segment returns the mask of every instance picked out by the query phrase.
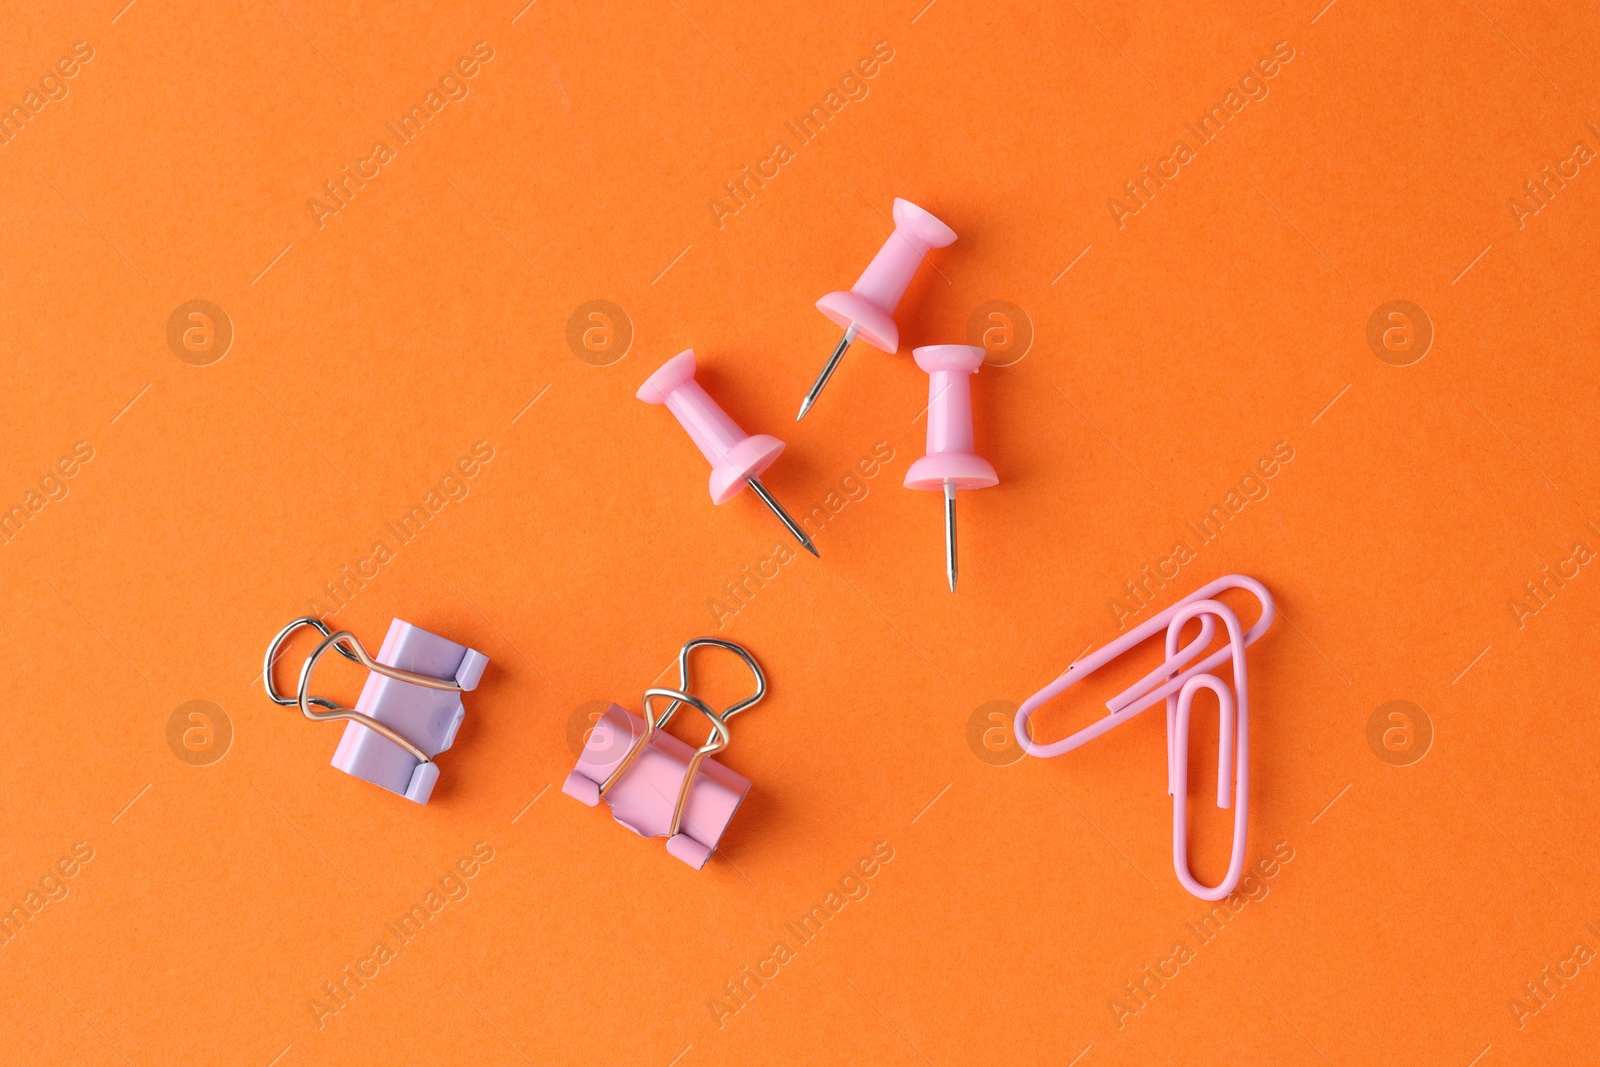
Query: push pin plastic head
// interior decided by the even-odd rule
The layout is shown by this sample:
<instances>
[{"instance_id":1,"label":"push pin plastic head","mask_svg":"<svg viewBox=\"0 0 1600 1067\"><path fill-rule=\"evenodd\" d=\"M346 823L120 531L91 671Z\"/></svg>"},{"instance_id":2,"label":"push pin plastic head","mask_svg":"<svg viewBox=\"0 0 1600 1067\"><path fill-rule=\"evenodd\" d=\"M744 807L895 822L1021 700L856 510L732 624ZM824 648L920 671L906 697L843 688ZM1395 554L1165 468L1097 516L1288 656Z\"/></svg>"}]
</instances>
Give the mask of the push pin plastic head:
<instances>
[{"instance_id":1,"label":"push pin plastic head","mask_svg":"<svg viewBox=\"0 0 1600 1067\"><path fill-rule=\"evenodd\" d=\"M917 365L930 375L927 417L927 454L909 467L904 484L909 488L923 490L943 490L945 501L947 576L952 593L955 589L957 576L955 492L997 485L998 477L991 464L974 453L970 387L970 375L976 373L984 361L984 348L960 345L941 345L916 348L913 353Z\"/></svg>"},{"instance_id":2,"label":"push pin plastic head","mask_svg":"<svg viewBox=\"0 0 1600 1067\"><path fill-rule=\"evenodd\" d=\"M839 290L826 295L815 305L826 316L846 330L805 399L796 420L802 419L820 394L853 340L858 336L887 353L898 351L898 329L892 315L920 264L931 249L946 247L957 239L955 232L926 210L898 197L892 205L896 228L849 292Z\"/></svg>"},{"instance_id":3,"label":"push pin plastic head","mask_svg":"<svg viewBox=\"0 0 1600 1067\"><path fill-rule=\"evenodd\" d=\"M784 451L785 443L769 435L746 435L695 379L696 362L693 350L685 350L667 362L646 380L635 395L650 404L664 404L673 413L712 467L708 486L713 503L719 505L734 497L748 484L810 553L819 555L807 534L769 493L758 477Z\"/></svg>"},{"instance_id":4,"label":"push pin plastic head","mask_svg":"<svg viewBox=\"0 0 1600 1067\"><path fill-rule=\"evenodd\" d=\"M465 715L460 693L475 689L489 660L482 653L455 643L395 618L375 659L349 631L331 632L319 618L303 617L290 622L269 645L262 669L267 696L282 706L298 706L305 716L315 721L347 720L345 732L332 760L332 766L422 804L427 804L439 772L433 757L451 747ZM354 708L345 708L330 699L309 694L310 677L319 659L330 649L371 671ZM280 695L273 682L274 661L283 642L300 627L312 627L325 637L301 667L297 696Z\"/></svg>"}]
</instances>

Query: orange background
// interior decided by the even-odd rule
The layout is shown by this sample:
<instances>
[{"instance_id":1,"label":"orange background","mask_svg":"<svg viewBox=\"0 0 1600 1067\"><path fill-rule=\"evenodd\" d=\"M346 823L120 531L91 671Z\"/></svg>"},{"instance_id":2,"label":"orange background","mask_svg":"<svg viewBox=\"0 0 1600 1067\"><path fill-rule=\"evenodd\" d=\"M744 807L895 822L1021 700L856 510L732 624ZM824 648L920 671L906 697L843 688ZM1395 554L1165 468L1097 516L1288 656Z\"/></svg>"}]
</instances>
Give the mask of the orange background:
<instances>
[{"instance_id":1,"label":"orange background","mask_svg":"<svg viewBox=\"0 0 1600 1067\"><path fill-rule=\"evenodd\" d=\"M1508 202L1583 143L1600 150L1600 28L1579 6L1477 2L995 5L953 0L885 5L509 2L426 5L74 1L5 7L0 103L20 103L80 40L94 54L0 151L0 324L7 382L0 502L17 505L79 441L94 454L1 550L6 765L0 903L21 902L79 841L94 855L0 952L7 1064L636 1063L1551 1063L1593 1056L1600 966L1560 962L1600 948L1594 564L1519 617L1509 602L1600 534L1595 316L1600 178L1590 163L1521 224ZM1192 929L1207 910L1174 880L1159 711L1057 761L996 759L985 704L1020 701L1119 627L1110 602L1281 441L1295 457L1156 598L1156 607L1233 570L1266 582L1282 617L1249 654L1253 701L1251 863L1293 854L1209 943ZM721 625L767 667L770 698L737 721L725 762L756 784L702 873L559 793L589 701L637 702L688 638L717 630L714 598L789 540L749 493L713 509L703 463L669 416L632 398L647 373L691 345L708 388L746 428L791 442L765 482L796 514L821 506L880 440L895 457L817 533L821 561L799 554ZM482 440L494 459L330 619L376 646L395 615L487 652L492 662L425 809L327 767L340 733L266 701L257 676L266 643ZM962 341L980 304L1009 300L1034 336L974 379L978 442L1002 483L961 497L962 585L943 588L938 497L899 487L922 442L926 379L909 360L857 345L806 422L792 415L838 333L810 305L853 280L885 237L895 195L923 204L961 234L919 273L899 311L903 346ZM481 841L494 853L454 900L321 1025L310 1004ZM1420 362L1391 366L1366 343L1373 310L1397 298L1424 308L1436 335ZM235 333L224 359L191 366L166 341L173 309L197 297L222 307ZM1196 874L1221 876L1228 820L1212 806L1214 723L1196 728ZM1368 719L1391 699L1420 706L1434 733L1423 759L1397 767L1368 742ZM191 699L220 707L234 735L219 761L181 760L165 731ZM409 145L385 131L479 41L494 54ZM1207 146L1186 130L1281 41L1294 56ZM600 298L624 309L632 347L581 360L566 340L573 309ZM893 54L809 144L785 130L882 41ZM808 945L785 931L877 847L894 855ZM1120 228L1108 203L1181 138L1197 157ZM395 157L320 228L305 204L381 139ZM781 140L794 157L721 224L707 202ZM735 1013L711 1005L781 940L794 956ZM1049 737L1092 720L1110 680L1040 715ZM1141 1003L1123 988L1171 956L1182 941L1194 957ZM703 688L728 700L743 681L721 662ZM351 699L360 674L341 664L320 688Z\"/></svg>"}]
</instances>

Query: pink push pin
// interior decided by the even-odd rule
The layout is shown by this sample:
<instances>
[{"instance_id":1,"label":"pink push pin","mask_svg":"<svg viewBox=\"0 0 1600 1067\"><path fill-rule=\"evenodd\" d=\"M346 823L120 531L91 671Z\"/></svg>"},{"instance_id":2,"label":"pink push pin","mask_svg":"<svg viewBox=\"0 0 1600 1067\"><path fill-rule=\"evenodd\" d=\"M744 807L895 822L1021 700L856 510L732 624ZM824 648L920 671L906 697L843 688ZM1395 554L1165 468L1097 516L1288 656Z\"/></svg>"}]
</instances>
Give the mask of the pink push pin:
<instances>
[{"instance_id":1,"label":"pink push pin","mask_svg":"<svg viewBox=\"0 0 1600 1067\"><path fill-rule=\"evenodd\" d=\"M969 376L977 371L984 361L985 348L961 345L921 346L912 352L917 365L930 375L926 455L911 465L904 482L907 488L944 491L947 577L951 591L956 591L957 569L955 502L957 490L979 489L995 485L999 479L992 465L974 453Z\"/></svg>"},{"instance_id":2,"label":"pink push pin","mask_svg":"<svg viewBox=\"0 0 1600 1067\"><path fill-rule=\"evenodd\" d=\"M692 348L673 357L646 380L635 395L650 404L666 404L711 465L709 488L713 504L722 505L748 484L794 536L813 556L820 556L807 534L772 496L758 477L784 450L785 443L769 435L747 436L695 380L696 361Z\"/></svg>"},{"instance_id":3,"label":"pink push pin","mask_svg":"<svg viewBox=\"0 0 1600 1067\"><path fill-rule=\"evenodd\" d=\"M844 328L845 333L803 402L797 420L801 419L813 405L853 340L859 336L875 347L892 354L898 351L898 330L892 315L920 264L931 249L946 247L957 239L955 232L926 210L906 200L897 198L892 206L896 228L849 292L837 291L825 295L816 305L828 318Z\"/></svg>"}]
</instances>

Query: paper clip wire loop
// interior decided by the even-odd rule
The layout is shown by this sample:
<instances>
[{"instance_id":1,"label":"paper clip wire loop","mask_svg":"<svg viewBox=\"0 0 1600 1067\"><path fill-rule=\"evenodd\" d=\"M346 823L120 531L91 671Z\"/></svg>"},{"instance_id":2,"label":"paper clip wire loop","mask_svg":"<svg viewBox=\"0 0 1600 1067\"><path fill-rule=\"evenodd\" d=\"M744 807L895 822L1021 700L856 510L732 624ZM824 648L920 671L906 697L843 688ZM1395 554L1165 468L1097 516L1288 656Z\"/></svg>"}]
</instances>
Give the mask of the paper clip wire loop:
<instances>
[{"instance_id":1,"label":"paper clip wire loop","mask_svg":"<svg viewBox=\"0 0 1600 1067\"><path fill-rule=\"evenodd\" d=\"M276 703L286 706L298 705L305 717L320 722L343 720L356 722L400 746L422 763L432 763L432 758L407 738L370 716L327 699L309 694L310 678L317 662L328 650L333 649L372 672L405 682L433 689L461 691L459 683L402 670L379 663L372 658L354 635L350 631L330 632L321 620L311 617L302 617L291 622L276 636L266 652L263 668L263 679L268 696ZM296 698L285 697L277 692L272 679L272 669L278 649L291 633L303 626L313 627L325 636L302 666ZM312 711L312 704L328 710L320 712Z\"/></svg>"},{"instance_id":2,"label":"paper clip wire loop","mask_svg":"<svg viewBox=\"0 0 1600 1067\"><path fill-rule=\"evenodd\" d=\"M1174 604L1114 642L1082 658L1020 706L1013 723L1018 743L1026 754L1046 759L1070 752L1165 699L1167 706L1168 792L1173 796L1174 872L1187 891L1204 900L1219 900L1231 894L1243 872L1248 815L1248 701L1245 650L1265 633L1275 618L1275 605L1270 593L1259 581L1241 574L1220 578ZM1212 691L1219 701L1218 806L1234 808L1234 834L1227 876L1214 888L1197 882L1190 871L1187 856L1187 758L1193 698L1201 688ZM1166 661L1107 703L1108 715L1058 742L1038 743L1029 734L1030 717L1042 706L1107 663L1166 628ZM1231 587L1247 590L1259 600L1262 610L1254 625L1245 631L1233 610L1211 597ZM1227 632L1228 644L1194 663L1215 636L1219 619ZM1209 672L1232 659L1233 687ZM1199 634L1180 647L1182 629L1191 618L1199 621Z\"/></svg>"},{"instance_id":3,"label":"paper clip wire loop","mask_svg":"<svg viewBox=\"0 0 1600 1067\"><path fill-rule=\"evenodd\" d=\"M697 638L685 643L679 654L680 683L678 688L649 688L644 694L642 707L644 728L622 760L598 789L602 797L617 783L642 753L656 730L664 728L680 705L687 704L701 712L711 724L711 733L690 759L680 787L667 836L669 840L679 833L689 797L701 763L707 757L727 747L732 738L726 721L732 716L753 706L765 696L767 688L764 673L748 651L734 643L714 638ZM689 660L691 651L701 647L721 648L739 656L751 670L756 682L756 692L718 712L688 691L690 679ZM652 713L652 699L667 699L671 701L658 716Z\"/></svg>"}]
</instances>

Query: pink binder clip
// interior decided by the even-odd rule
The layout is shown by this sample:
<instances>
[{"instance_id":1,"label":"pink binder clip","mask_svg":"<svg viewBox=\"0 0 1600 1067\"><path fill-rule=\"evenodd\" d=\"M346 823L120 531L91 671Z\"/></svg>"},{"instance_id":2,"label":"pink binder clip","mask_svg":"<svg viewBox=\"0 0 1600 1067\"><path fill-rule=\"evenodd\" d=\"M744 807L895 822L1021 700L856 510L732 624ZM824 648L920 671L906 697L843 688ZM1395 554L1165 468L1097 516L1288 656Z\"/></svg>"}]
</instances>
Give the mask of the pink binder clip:
<instances>
[{"instance_id":1,"label":"pink binder clip","mask_svg":"<svg viewBox=\"0 0 1600 1067\"><path fill-rule=\"evenodd\" d=\"M699 637L685 644L679 654L680 688L650 688L643 695L643 719L613 703L591 730L575 767L563 784L563 792L592 807L605 798L616 821L643 837L667 837L667 851L698 871L716 848L730 820L752 785L750 781L708 757L726 747L730 739L727 720L763 699L767 682L758 664L746 650L728 641ZM718 713L689 692L689 654L701 646L722 648L739 656L753 672L757 687L755 693ZM706 716L712 731L706 742L696 750L663 729L681 704L689 704ZM670 701L658 715L652 711L652 700Z\"/></svg>"},{"instance_id":2,"label":"pink binder clip","mask_svg":"<svg viewBox=\"0 0 1600 1067\"><path fill-rule=\"evenodd\" d=\"M881 350L892 354L898 351L898 328L892 316L914 275L931 249L945 247L956 241L956 233L928 211L904 199L896 198L892 207L896 228L849 291L836 291L821 297L816 306L826 317L845 329L842 337L803 402L796 420L802 419L815 402L853 340L859 336Z\"/></svg>"},{"instance_id":3,"label":"pink binder clip","mask_svg":"<svg viewBox=\"0 0 1600 1067\"><path fill-rule=\"evenodd\" d=\"M422 804L427 804L439 773L433 757L451 746L465 714L459 693L475 689L489 660L483 654L395 618L375 660L349 631L331 632L320 619L304 616L288 624L270 643L262 669L267 696L282 706L298 706L306 717L316 721L348 720L348 725L332 760L332 766ZM317 662L331 648L371 672L354 709L345 708L330 699L309 695L310 677ZM297 696L282 696L273 685L273 667L280 645L299 627L311 627L325 636L301 668ZM312 704L328 710L313 712Z\"/></svg>"},{"instance_id":4,"label":"pink binder clip","mask_svg":"<svg viewBox=\"0 0 1600 1067\"><path fill-rule=\"evenodd\" d=\"M1178 880L1193 896L1213 902L1232 894L1243 872L1248 816L1248 704L1245 649L1267 631L1276 615L1273 599L1262 583L1241 574L1216 579L1110 644L1071 664L1065 672L1022 704L1015 717L1015 731L1020 747L1029 755L1048 759L1069 752L1165 699L1167 707L1168 790L1173 799L1173 861ZM1219 702L1218 807L1234 806L1234 831L1228 872L1220 884L1211 888L1200 883L1191 875L1187 855L1187 762L1192 700L1201 688L1212 690ZM1037 743L1029 737L1029 721L1038 708L1094 671L1166 628L1166 661L1106 704L1109 715L1059 742ZM1261 614L1249 631L1244 631L1234 611L1211 597L1230 587L1249 590L1261 603ZM1216 619L1227 629L1228 644L1197 662L1216 634ZM1193 640L1179 648L1183 625L1198 617L1200 630ZM1234 688L1210 672L1232 660Z\"/></svg>"}]
</instances>

